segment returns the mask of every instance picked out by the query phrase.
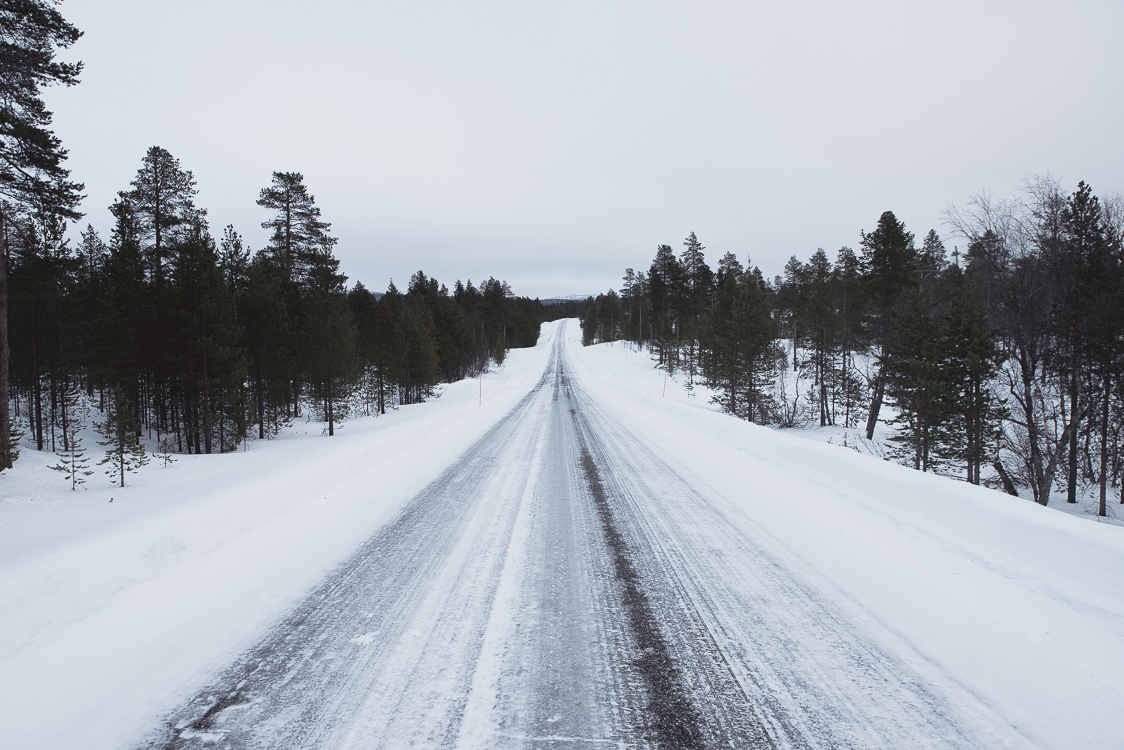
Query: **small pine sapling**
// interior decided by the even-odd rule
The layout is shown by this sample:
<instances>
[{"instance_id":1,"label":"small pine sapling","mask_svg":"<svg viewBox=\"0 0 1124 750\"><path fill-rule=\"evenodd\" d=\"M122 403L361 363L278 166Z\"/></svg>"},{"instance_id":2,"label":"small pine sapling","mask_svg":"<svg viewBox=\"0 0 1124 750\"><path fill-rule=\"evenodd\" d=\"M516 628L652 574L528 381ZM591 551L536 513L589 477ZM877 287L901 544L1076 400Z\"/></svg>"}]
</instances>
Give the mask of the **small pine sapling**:
<instances>
[{"instance_id":1,"label":"small pine sapling","mask_svg":"<svg viewBox=\"0 0 1124 750\"><path fill-rule=\"evenodd\" d=\"M62 472L72 485L72 491L77 491L78 487L86 482L85 477L92 475L93 471L89 469L89 460L78 436L73 434L69 441L68 447L56 452L59 460L57 464L49 465L51 469Z\"/></svg>"},{"instance_id":2,"label":"small pine sapling","mask_svg":"<svg viewBox=\"0 0 1124 750\"><path fill-rule=\"evenodd\" d=\"M163 466L166 468L178 459L172 458L174 451L174 446L170 438L166 436L160 442L155 453L156 457L163 462Z\"/></svg>"},{"instance_id":3,"label":"small pine sapling","mask_svg":"<svg viewBox=\"0 0 1124 750\"><path fill-rule=\"evenodd\" d=\"M21 421L17 418L12 418L9 422L8 440L7 444L0 443L0 455L6 455L13 465L20 455L19 444L25 433L22 427ZM7 469L0 460L0 474Z\"/></svg>"},{"instance_id":4,"label":"small pine sapling","mask_svg":"<svg viewBox=\"0 0 1124 750\"><path fill-rule=\"evenodd\" d=\"M124 488L126 473L136 471L149 462L143 446L137 436L137 420L132 416L127 396L121 385L115 385L108 401L105 419L96 423L98 431L106 439L97 443L108 448L105 457L98 465L109 465L105 472L114 482Z\"/></svg>"},{"instance_id":5,"label":"small pine sapling","mask_svg":"<svg viewBox=\"0 0 1124 750\"><path fill-rule=\"evenodd\" d=\"M55 452L59 459L58 463L49 467L64 474L71 484L72 491L77 491L78 487L86 482L85 477L92 475L93 471L89 470L89 461L79 435L85 424L85 420L88 415L88 408L84 406L79 390L71 383L63 391L59 400L62 434L62 449Z\"/></svg>"}]
</instances>

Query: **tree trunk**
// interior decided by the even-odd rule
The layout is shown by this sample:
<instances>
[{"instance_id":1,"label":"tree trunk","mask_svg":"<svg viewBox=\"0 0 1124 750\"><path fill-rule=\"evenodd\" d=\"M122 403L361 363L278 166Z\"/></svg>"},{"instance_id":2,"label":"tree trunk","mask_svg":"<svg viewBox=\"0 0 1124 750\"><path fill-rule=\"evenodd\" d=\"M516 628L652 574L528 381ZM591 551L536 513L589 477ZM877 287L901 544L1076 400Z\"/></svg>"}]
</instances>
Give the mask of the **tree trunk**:
<instances>
[{"instance_id":1,"label":"tree trunk","mask_svg":"<svg viewBox=\"0 0 1124 750\"><path fill-rule=\"evenodd\" d=\"M1002 463L997 460L993 465L999 476L1006 492L1010 495L1015 496L1018 494L1013 482Z\"/></svg>"},{"instance_id":2,"label":"tree trunk","mask_svg":"<svg viewBox=\"0 0 1124 750\"><path fill-rule=\"evenodd\" d=\"M117 439L117 449L119 462L120 478L120 487L124 489L125 483L125 436L127 427L123 420L122 409L124 399L119 398L119 394L115 392L115 407L117 423L116 427Z\"/></svg>"},{"instance_id":3,"label":"tree trunk","mask_svg":"<svg viewBox=\"0 0 1124 750\"><path fill-rule=\"evenodd\" d=\"M884 380L880 371L875 379L873 392L868 414L868 418L866 428L866 436L867 440L873 440L876 425L884 396Z\"/></svg>"},{"instance_id":4,"label":"tree trunk","mask_svg":"<svg viewBox=\"0 0 1124 750\"><path fill-rule=\"evenodd\" d=\"M1054 478L1056 473L1059 457L1071 445L1071 436L1076 434L1077 425L1083 415L1084 407L1078 412L1072 413L1069 423L1065 425L1062 435L1053 451L1049 462L1044 472L1043 483L1040 493L1042 498L1041 505L1047 505Z\"/></svg>"},{"instance_id":5,"label":"tree trunk","mask_svg":"<svg viewBox=\"0 0 1124 750\"><path fill-rule=\"evenodd\" d=\"M1072 428L1069 435L1067 498L1067 503L1077 503L1078 446L1078 426L1081 418L1078 412L1078 369L1074 367L1071 375L1070 392L1070 407Z\"/></svg>"},{"instance_id":6,"label":"tree trunk","mask_svg":"<svg viewBox=\"0 0 1124 750\"><path fill-rule=\"evenodd\" d=\"M1108 469L1108 437L1109 403L1111 383L1107 366L1103 376L1103 384L1101 426L1100 477L1098 515L1104 518L1107 514L1106 501Z\"/></svg>"},{"instance_id":7,"label":"tree trunk","mask_svg":"<svg viewBox=\"0 0 1124 750\"><path fill-rule=\"evenodd\" d=\"M327 322L327 345L328 349L327 366L327 408L328 428L329 436L334 436L333 391L332 352L331 327L331 312L329 312Z\"/></svg>"},{"instance_id":8,"label":"tree trunk","mask_svg":"<svg viewBox=\"0 0 1124 750\"><path fill-rule=\"evenodd\" d=\"M9 380L9 368L10 348L8 334L7 254L8 246L4 212L0 211L0 471L13 468L13 456L14 452L11 439L11 430Z\"/></svg>"},{"instance_id":9,"label":"tree trunk","mask_svg":"<svg viewBox=\"0 0 1124 750\"><path fill-rule=\"evenodd\" d=\"M968 392L968 407L965 413L966 443L966 478L968 483L977 485L979 481L974 481L978 460L976 454L976 439L975 410L976 398L975 381L974 377L969 377Z\"/></svg>"},{"instance_id":10,"label":"tree trunk","mask_svg":"<svg viewBox=\"0 0 1124 750\"><path fill-rule=\"evenodd\" d=\"M33 373L32 396L34 400L34 409L32 415L35 425L35 434L37 450L44 451L44 435L42 419L42 405L41 382L36 342L37 337L36 320L33 303L31 313L32 330L31 335Z\"/></svg>"},{"instance_id":11,"label":"tree trunk","mask_svg":"<svg viewBox=\"0 0 1124 750\"><path fill-rule=\"evenodd\" d=\"M263 377L260 362L256 368L257 372L256 398L258 414L259 428L259 439L263 441L265 437L264 424L264 406Z\"/></svg>"},{"instance_id":12,"label":"tree trunk","mask_svg":"<svg viewBox=\"0 0 1124 750\"><path fill-rule=\"evenodd\" d=\"M1026 355L1019 357L1020 368L1023 385L1023 398L1030 455L1030 471L1035 502L1045 506L1049 502L1050 488L1046 481L1043 468L1040 438L1036 417L1034 388L1032 370L1029 369Z\"/></svg>"},{"instance_id":13,"label":"tree trunk","mask_svg":"<svg viewBox=\"0 0 1124 750\"><path fill-rule=\"evenodd\" d=\"M380 365L378 369L378 413L381 415L385 415L385 397L384 368Z\"/></svg>"},{"instance_id":14,"label":"tree trunk","mask_svg":"<svg viewBox=\"0 0 1124 750\"><path fill-rule=\"evenodd\" d=\"M203 429L204 449L206 454L212 454L212 440L210 418L211 410L208 377L207 357L204 354L203 359L202 424Z\"/></svg>"},{"instance_id":15,"label":"tree trunk","mask_svg":"<svg viewBox=\"0 0 1124 750\"><path fill-rule=\"evenodd\" d=\"M915 407L917 410L913 427L914 431L914 466L915 470L924 470L924 464L922 460L923 454L923 423L920 416L920 407Z\"/></svg>"},{"instance_id":16,"label":"tree trunk","mask_svg":"<svg viewBox=\"0 0 1124 750\"><path fill-rule=\"evenodd\" d=\"M797 354L798 328L796 323L794 320L793 327L793 334L792 338L793 344L793 370L795 373L798 369L798 352Z\"/></svg>"}]
</instances>

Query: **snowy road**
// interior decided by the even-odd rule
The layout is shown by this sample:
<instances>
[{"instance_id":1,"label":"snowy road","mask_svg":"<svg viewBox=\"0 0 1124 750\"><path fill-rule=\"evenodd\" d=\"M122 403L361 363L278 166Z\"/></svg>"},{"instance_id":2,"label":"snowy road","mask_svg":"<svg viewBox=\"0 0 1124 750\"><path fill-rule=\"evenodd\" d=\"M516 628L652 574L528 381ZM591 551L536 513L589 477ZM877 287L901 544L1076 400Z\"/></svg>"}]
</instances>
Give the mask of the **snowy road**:
<instances>
[{"instance_id":1,"label":"snowy road","mask_svg":"<svg viewBox=\"0 0 1124 750\"><path fill-rule=\"evenodd\" d=\"M886 644L897 638L833 606L812 580L787 567L743 524L732 523L708 489L688 480L650 439L600 404L570 366L574 341L560 327L543 377L517 406L253 648L171 716L147 747L319 748L432 747L683 747L783 748L1024 747L1032 745L957 682Z\"/></svg>"}]
</instances>

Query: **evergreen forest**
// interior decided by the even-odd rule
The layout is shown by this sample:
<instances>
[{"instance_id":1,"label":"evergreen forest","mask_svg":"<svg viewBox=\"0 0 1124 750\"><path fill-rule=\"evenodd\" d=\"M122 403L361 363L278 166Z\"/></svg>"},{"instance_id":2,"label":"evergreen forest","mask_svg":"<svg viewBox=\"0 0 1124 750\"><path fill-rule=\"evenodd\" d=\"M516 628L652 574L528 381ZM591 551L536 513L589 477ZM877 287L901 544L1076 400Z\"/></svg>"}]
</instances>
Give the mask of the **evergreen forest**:
<instances>
[{"instance_id":1,"label":"evergreen forest","mask_svg":"<svg viewBox=\"0 0 1124 750\"><path fill-rule=\"evenodd\" d=\"M951 250L933 229L919 241L892 212L882 213L873 229L860 233L858 251L842 246L832 257L820 248L805 261L793 256L773 279L726 251L712 269L694 232L677 255L669 245L660 245L647 271L625 270L622 287L590 299L581 317L584 343L624 340L649 350L658 367L670 373L682 372L689 387L703 383L723 410L749 421L786 427L835 425L860 430L859 440L873 441L880 416L893 427L886 456L922 471L934 471L1017 493L1019 487L1045 505L1052 491L1064 491L1067 502L1076 502L1080 487L1097 493L1101 516L1111 495L1124 502L1124 204L1120 197L1102 200L1083 182L1069 193L1049 176L1029 180L1020 193L1002 201L984 193L944 213L955 244Z\"/></svg>"},{"instance_id":2,"label":"evergreen forest","mask_svg":"<svg viewBox=\"0 0 1124 750\"><path fill-rule=\"evenodd\" d=\"M79 434L91 419L104 440L106 473L124 486L127 474L150 460L145 443L167 464L175 453L217 453L235 450L248 439L268 439L288 421L307 415L325 423L329 437L350 413L377 414L431 397L439 383L478 375L514 347L533 346L548 309L538 301L515 297L506 283L491 277L479 284L457 281L452 290L419 270L402 291L393 284L381 295L347 279L334 252L337 241L300 172L275 171L256 199L270 241L255 253L231 225L216 234L198 204L195 178L169 151L153 145L142 157L134 177L108 209L113 229L104 237L89 224L77 237L83 186L70 178L66 150L51 129L52 115L41 98L44 87L77 85L83 64L59 62L55 56L82 37L51 0L0 1L0 471L13 467L21 446L58 454L58 468L76 490L93 471Z\"/></svg>"},{"instance_id":3,"label":"evergreen forest","mask_svg":"<svg viewBox=\"0 0 1124 750\"><path fill-rule=\"evenodd\" d=\"M334 255L335 241L300 173L276 172L257 200L272 238L267 246L253 253L232 226L213 236L203 209L196 206L194 177L166 150L153 146L143 157L135 178L110 207L114 228L107 238L88 225L75 245L66 238L66 222L37 213L6 210L5 244L8 266L12 417L38 450L67 450L69 411L83 399L112 420L129 420L133 431L180 453L231 452L248 438L265 439L307 410L333 435L337 424L351 413L382 414L394 406L425 401L438 383L476 376L514 347L533 346L548 308L536 300L515 297L506 283L490 278L479 284L457 281L452 290L419 270L402 291L393 284L381 295L347 279Z\"/></svg>"},{"instance_id":4,"label":"evergreen forest","mask_svg":"<svg viewBox=\"0 0 1124 750\"><path fill-rule=\"evenodd\" d=\"M72 178L41 91L78 84L83 65L55 59L82 36L51 0L1 0L0 5L0 471L11 468L22 448L53 453L75 490L92 471L78 434L91 418L104 439L106 472L123 484L127 473L151 459L145 444L166 464L178 453L219 453L274 435L286 422L306 415L324 422L327 436L351 413L375 414L432 397L438 384L479 374L513 347L532 346L542 321L581 311L584 343L625 340L650 351L658 366L709 388L721 409L753 422L789 427L812 424L853 428L871 442L881 418L894 428L888 459L1029 495L1044 505L1055 490L1074 503L1080 491L1095 489L1103 516L1111 493L1124 500L1124 208L1120 197L1099 197L1083 182L1070 192L1050 177L1031 179L1017 195L998 200L985 193L946 211L948 244L932 229L920 241L889 211L851 247L788 260L782 275L769 276L727 251L712 269L694 232L679 253L661 244L647 270L626 269L622 286L578 305L551 305L515 296L503 280L457 281L451 289L418 270L402 291L393 284L381 295L347 279L335 254L337 242L301 172L278 171L264 177L257 203L269 242L253 251L232 225L216 231L197 202L195 177L170 152L155 145L141 156L134 178L108 207L111 230L104 236L82 220L83 185Z\"/></svg>"}]
</instances>

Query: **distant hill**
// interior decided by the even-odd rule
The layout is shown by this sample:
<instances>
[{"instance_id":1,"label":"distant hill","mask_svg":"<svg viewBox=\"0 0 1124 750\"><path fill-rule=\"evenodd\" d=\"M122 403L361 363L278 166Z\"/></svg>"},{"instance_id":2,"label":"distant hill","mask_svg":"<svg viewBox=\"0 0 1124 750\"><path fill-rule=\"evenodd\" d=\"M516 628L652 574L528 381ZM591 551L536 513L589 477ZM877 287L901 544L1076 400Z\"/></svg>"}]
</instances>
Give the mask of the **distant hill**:
<instances>
[{"instance_id":1,"label":"distant hill","mask_svg":"<svg viewBox=\"0 0 1124 750\"><path fill-rule=\"evenodd\" d=\"M570 302L578 302L583 301L595 295L582 295L568 295L551 298L543 299L540 300L543 305L555 305Z\"/></svg>"}]
</instances>

